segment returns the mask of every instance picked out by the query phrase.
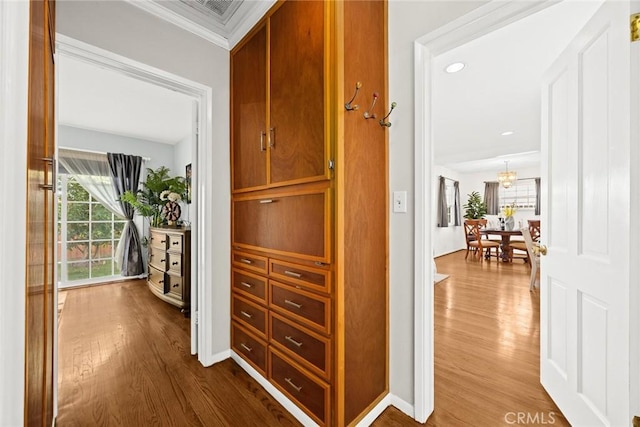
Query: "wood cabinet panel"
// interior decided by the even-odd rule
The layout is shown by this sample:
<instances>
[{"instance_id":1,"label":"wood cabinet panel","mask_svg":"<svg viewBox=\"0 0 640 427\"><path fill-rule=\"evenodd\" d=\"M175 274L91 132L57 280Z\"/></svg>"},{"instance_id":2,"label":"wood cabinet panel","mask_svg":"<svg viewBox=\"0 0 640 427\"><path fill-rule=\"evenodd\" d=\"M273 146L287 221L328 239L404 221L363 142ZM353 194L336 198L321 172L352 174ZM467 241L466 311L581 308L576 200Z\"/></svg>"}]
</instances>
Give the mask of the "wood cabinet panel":
<instances>
[{"instance_id":1,"label":"wood cabinet panel","mask_svg":"<svg viewBox=\"0 0 640 427\"><path fill-rule=\"evenodd\" d=\"M269 303L271 308L299 322L329 335L331 331L330 315L331 316L330 302L329 298L317 295L276 282L272 280L270 283L270 299Z\"/></svg>"},{"instance_id":2,"label":"wood cabinet panel","mask_svg":"<svg viewBox=\"0 0 640 427\"><path fill-rule=\"evenodd\" d=\"M287 1L271 16L270 39L270 180L274 184L314 177L323 176L325 171L324 98L324 6L322 1Z\"/></svg>"},{"instance_id":3,"label":"wood cabinet panel","mask_svg":"<svg viewBox=\"0 0 640 427\"><path fill-rule=\"evenodd\" d=\"M159 292L163 294L167 292L168 288L167 289L167 284L165 281L165 275L164 271L161 271L150 265L149 272L148 283L155 288Z\"/></svg>"},{"instance_id":4,"label":"wood cabinet panel","mask_svg":"<svg viewBox=\"0 0 640 427\"><path fill-rule=\"evenodd\" d=\"M258 336L264 339L267 339L267 326L268 318L266 309L256 304L242 298L236 295L232 295L232 318L234 319Z\"/></svg>"},{"instance_id":5,"label":"wood cabinet panel","mask_svg":"<svg viewBox=\"0 0 640 427\"><path fill-rule=\"evenodd\" d=\"M266 305L267 303L267 279L263 277L247 272L235 268L232 273L232 290L242 295L245 297Z\"/></svg>"},{"instance_id":6,"label":"wood cabinet panel","mask_svg":"<svg viewBox=\"0 0 640 427\"><path fill-rule=\"evenodd\" d=\"M166 271L167 265L167 255L164 250L160 250L153 246L149 246L148 250L149 252L148 262L150 266L160 271Z\"/></svg>"},{"instance_id":7,"label":"wood cabinet panel","mask_svg":"<svg viewBox=\"0 0 640 427\"><path fill-rule=\"evenodd\" d=\"M267 344L255 337L245 329L232 321L231 342L232 348L242 357L256 369L264 375L266 376L267 368Z\"/></svg>"},{"instance_id":8,"label":"wood cabinet panel","mask_svg":"<svg viewBox=\"0 0 640 427\"><path fill-rule=\"evenodd\" d=\"M233 190L237 190L263 186L267 184L266 120L267 72L267 42L266 29L264 26L255 33L249 41L233 54L231 83L232 113L232 160L234 164L232 179Z\"/></svg>"},{"instance_id":9,"label":"wood cabinet panel","mask_svg":"<svg viewBox=\"0 0 640 427\"><path fill-rule=\"evenodd\" d=\"M232 255L232 264L237 267L247 270L249 270L266 275L268 272L268 265L266 257L259 256L242 252L234 251Z\"/></svg>"},{"instance_id":10,"label":"wood cabinet panel","mask_svg":"<svg viewBox=\"0 0 640 427\"><path fill-rule=\"evenodd\" d=\"M168 240L166 234L162 232L158 231L151 231L149 241L151 247L158 249L161 251L165 251L167 248L167 244Z\"/></svg>"},{"instance_id":11,"label":"wood cabinet panel","mask_svg":"<svg viewBox=\"0 0 640 427\"><path fill-rule=\"evenodd\" d=\"M331 275L329 270L316 269L298 264L277 260L270 260L270 276L289 283L322 292L327 293L331 292Z\"/></svg>"},{"instance_id":12,"label":"wood cabinet panel","mask_svg":"<svg viewBox=\"0 0 640 427\"><path fill-rule=\"evenodd\" d=\"M300 193L296 194L261 198L238 199L233 202L233 244L237 246L280 253L308 259L327 262L329 257L328 230L330 223L327 217L329 199L328 190L320 192Z\"/></svg>"},{"instance_id":13,"label":"wood cabinet panel","mask_svg":"<svg viewBox=\"0 0 640 427\"><path fill-rule=\"evenodd\" d=\"M269 377L272 383L281 391L290 398L299 404L303 410L315 420L318 424L323 425L328 422L330 405L329 404L330 388L328 384L301 369L279 352L272 347L269 347Z\"/></svg>"}]
</instances>

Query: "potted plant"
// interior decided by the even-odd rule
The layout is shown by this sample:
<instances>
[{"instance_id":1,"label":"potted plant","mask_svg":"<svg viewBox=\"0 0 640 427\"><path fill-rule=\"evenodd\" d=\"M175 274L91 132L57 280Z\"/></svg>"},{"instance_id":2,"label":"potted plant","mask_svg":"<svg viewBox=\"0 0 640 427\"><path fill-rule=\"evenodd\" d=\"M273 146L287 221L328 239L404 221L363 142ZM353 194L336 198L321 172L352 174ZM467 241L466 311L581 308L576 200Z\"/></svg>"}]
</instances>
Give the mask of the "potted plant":
<instances>
[{"instance_id":1,"label":"potted plant","mask_svg":"<svg viewBox=\"0 0 640 427\"><path fill-rule=\"evenodd\" d=\"M465 213L464 218L469 219L482 219L486 215L487 211L486 203L482 199L480 195L477 191L474 191L470 194L468 194L468 202L462 207L465 209Z\"/></svg>"},{"instance_id":2,"label":"potted plant","mask_svg":"<svg viewBox=\"0 0 640 427\"><path fill-rule=\"evenodd\" d=\"M135 193L128 191L121 196L121 200L130 204L138 214L148 219L150 226L155 227L162 226L165 221L162 212L163 206L169 201L177 203L183 199L186 193L187 188L185 178L180 176L170 177L168 168L162 166L155 170L148 168L146 181L142 182L142 188Z\"/></svg>"}]
</instances>

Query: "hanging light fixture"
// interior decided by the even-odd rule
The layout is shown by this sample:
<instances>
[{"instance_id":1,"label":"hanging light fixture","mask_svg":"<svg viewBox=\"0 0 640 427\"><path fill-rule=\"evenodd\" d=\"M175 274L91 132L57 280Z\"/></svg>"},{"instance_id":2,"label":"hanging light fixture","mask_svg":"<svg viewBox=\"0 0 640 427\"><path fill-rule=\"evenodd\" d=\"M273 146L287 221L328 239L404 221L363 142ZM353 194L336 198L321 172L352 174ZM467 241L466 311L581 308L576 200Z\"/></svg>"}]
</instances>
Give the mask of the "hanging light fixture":
<instances>
[{"instance_id":1,"label":"hanging light fixture","mask_svg":"<svg viewBox=\"0 0 640 427\"><path fill-rule=\"evenodd\" d=\"M504 188L508 188L512 186L512 184L516 181L517 177L517 173L514 171L509 171L508 166L508 161L505 161L505 172L499 172L497 177L498 181Z\"/></svg>"}]
</instances>

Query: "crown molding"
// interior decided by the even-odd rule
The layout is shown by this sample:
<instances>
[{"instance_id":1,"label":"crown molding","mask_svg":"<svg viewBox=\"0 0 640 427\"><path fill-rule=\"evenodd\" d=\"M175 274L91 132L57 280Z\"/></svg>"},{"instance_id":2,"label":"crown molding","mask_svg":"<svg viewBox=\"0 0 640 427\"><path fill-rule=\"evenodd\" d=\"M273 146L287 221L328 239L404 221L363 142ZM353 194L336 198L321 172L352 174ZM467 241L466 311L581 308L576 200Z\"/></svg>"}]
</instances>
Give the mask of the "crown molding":
<instances>
[{"instance_id":1,"label":"crown molding","mask_svg":"<svg viewBox=\"0 0 640 427\"><path fill-rule=\"evenodd\" d=\"M265 0L263 1L243 2L243 3L229 20L228 24L231 28L228 38L229 49L232 49L262 18L278 0ZM247 3L251 4L246 11L239 13Z\"/></svg>"},{"instance_id":2,"label":"crown molding","mask_svg":"<svg viewBox=\"0 0 640 427\"><path fill-rule=\"evenodd\" d=\"M228 39L221 35L192 21L152 0L125 0L126 2L155 16L165 21L173 24L222 48L229 50L230 46Z\"/></svg>"}]
</instances>

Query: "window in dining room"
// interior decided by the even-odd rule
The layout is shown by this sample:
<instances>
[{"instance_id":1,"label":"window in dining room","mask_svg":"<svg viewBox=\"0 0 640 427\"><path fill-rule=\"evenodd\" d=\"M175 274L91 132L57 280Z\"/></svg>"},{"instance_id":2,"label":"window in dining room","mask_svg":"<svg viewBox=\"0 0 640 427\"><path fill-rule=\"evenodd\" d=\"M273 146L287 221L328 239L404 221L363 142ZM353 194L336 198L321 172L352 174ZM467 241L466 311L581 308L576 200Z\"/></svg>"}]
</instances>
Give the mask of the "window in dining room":
<instances>
[{"instance_id":1,"label":"window in dining room","mask_svg":"<svg viewBox=\"0 0 640 427\"><path fill-rule=\"evenodd\" d=\"M511 187L507 188L500 187L499 192L499 204L500 210L506 206L511 206L515 205L515 208L527 210L534 210L536 206L536 186L535 179L520 179L514 182Z\"/></svg>"},{"instance_id":2,"label":"window in dining room","mask_svg":"<svg viewBox=\"0 0 640 427\"><path fill-rule=\"evenodd\" d=\"M455 191L454 182L447 180L445 185L446 185L447 212L448 224L449 226L453 226L455 221L454 212L455 195Z\"/></svg>"}]
</instances>

